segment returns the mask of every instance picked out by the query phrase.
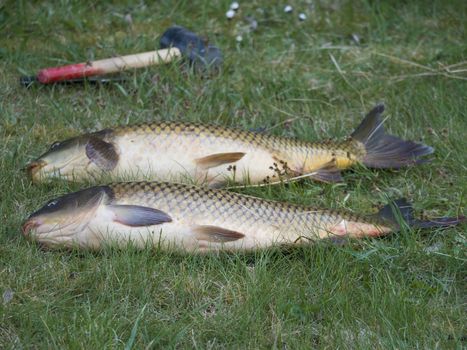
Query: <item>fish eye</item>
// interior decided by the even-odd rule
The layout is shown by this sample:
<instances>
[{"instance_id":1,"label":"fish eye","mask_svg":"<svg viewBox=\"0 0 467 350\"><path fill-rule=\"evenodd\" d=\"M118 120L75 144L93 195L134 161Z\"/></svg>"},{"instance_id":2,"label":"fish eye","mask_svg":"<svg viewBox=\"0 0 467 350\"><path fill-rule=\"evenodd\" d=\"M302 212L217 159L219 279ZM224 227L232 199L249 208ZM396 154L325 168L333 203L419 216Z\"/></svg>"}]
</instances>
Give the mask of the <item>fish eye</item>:
<instances>
[{"instance_id":1,"label":"fish eye","mask_svg":"<svg viewBox=\"0 0 467 350\"><path fill-rule=\"evenodd\" d=\"M55 141L55 143L54 141L50 147L51 151L52 150L58 147L58 145L59 147L61 143L59 141Z\"/></svg>"},{"instance_id":2,"label":"fish eye","mask_svg":"<svg viewBox=\"0 0 467 350\"><path fill-rule=\"evenodd\" d=\"M53 200L49 201L46 205L47 207L51 207L55 206L58 202L57 200Z\"/></svg>"}]
</instances>

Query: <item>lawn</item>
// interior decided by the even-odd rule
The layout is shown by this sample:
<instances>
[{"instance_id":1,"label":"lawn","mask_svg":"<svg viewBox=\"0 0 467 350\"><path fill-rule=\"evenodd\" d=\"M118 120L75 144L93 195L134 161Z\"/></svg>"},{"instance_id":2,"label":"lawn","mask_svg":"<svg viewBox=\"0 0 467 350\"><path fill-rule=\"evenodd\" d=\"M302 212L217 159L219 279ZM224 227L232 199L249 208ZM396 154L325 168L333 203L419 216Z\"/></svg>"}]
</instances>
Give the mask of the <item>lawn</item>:
<instances>
[{"instance_id":1,"label":"lawn","mask_svg":"<svg viewBox=\"0 0 467 350\"><path fill-rule=\"evenodd\" d=\"M389 199L407 197L421 216L461 215L466 213L467 41L467 3L463 1L290 1L294 12L285 15L283 1L259 1L240 3L240 11L230 22L224 17L230 2L188 1L141 2L121 1L99 5L92 2L62 0L37 2L17 1L0 2L0 163L1 169L0 290L0 348L89 348L262 348L385 349L389 348L458 349L466 347L467 225L444 230L407 230L382 239L370 239L339 246L326 243L295 248L273 249L247 254L187 255L150 249L144 251L107 249L99 253L71 251L47 251L25 240L20 233L21 222L34 210L53 197L88 185L59 182L32 186L21 169L25 163L45 151L50 143L82 132L131 123L156 120L178 120L216 123L304 139L345 138L376 103L385 102L388 130L404 138L421 141L436 148L431 163L397 171L377 171L359 167L344 173L345 184L328 185L307 181L291 185L238 190L256 196L327 208L343 208L362 213L372 213ZM101 86L86 85L21 87L18 82L20 74L34 74L39 68L155 49L160 35L171 24L183 25L211 39L226 55L221 73L209 77L192 74L175 63L127 73L125 82ZM307 14L306 21L298 21L299 11Z\"/></svg>"}]
</instances>

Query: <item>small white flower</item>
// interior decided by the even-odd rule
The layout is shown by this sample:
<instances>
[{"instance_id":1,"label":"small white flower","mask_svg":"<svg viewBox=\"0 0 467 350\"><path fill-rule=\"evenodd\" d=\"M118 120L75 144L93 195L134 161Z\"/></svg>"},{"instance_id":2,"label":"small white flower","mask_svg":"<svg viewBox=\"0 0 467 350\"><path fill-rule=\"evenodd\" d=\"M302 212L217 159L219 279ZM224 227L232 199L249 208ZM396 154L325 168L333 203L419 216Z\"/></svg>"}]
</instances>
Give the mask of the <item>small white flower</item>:
<instances>
[{"instance_id":1,"label":"small white flower","mask_svg":"<svg viewBox=\"0 0 467 350\"><path fill-rule=\"evenodd\" d=\"M292 6L288 5L287 4L284 8L284 12L287 13L291 13L293 9Z\"/></svg>"},{"instance_id":2,"label":"small white flower","mask_svg":"<svg viewBox=\"0 0 467 350\"><path fill-rule=\"evenodd\" d=\"M236 11L239 9L239 4L238 2L234 2L230 5L230 9Z\"/></svg>"},{"instance_id":3,"label":"small white flower","mask_svg":"<svg viewBox=\"0 0 467 350\"><path fill-rule=\"evenodd\" d=\"M300 13L298 16L299 20L302 21L306 20L307 17L305 13Z\"/></svg>"},{"instance_id":4,"label":"small white flower","mask_svg":"<svg viewBox=\"0 0 467 350\"><path fill-rule=\"evenodd\" d=\"M230 10L227 11L226 14L227 19L232 19L235 15L235 11L230 9Z\"/></svg>"},{"instance_id":5,"label":"small white flower","mask_svg":"<svg viewBox=\"0 0 467 350\"><path fill-rule=\"evenodd\" d=\"M243 38L241 35L237 35L236 37L236 41L238 42L242 42Z\"/></svg>"}]
</instances>

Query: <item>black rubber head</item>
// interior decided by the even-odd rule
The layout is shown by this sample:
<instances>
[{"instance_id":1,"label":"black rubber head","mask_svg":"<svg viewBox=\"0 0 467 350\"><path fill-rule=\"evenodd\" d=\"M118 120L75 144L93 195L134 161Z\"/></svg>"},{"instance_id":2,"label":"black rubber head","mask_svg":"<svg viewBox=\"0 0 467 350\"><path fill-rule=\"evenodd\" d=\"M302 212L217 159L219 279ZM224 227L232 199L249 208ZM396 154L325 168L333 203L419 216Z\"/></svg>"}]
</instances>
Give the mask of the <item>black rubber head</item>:
<instances>
[{"instance_id":1,"label":"black rubber head","mask_svg":"<svg viewBox=\"0 0 467 350\"><path fill-rule=\"evenodd\" d=\"M20 76L20 84L27 87L31 85L32 84L37 81L37 80L36 76Z\"/></svg>"},{"instance_id":2,"label":"black rubber head","mask_svg":"<svg viewBox=\"0 0 467 350\"><path fill-rule=\"evenodd\" d=\"M216 47L208 44L194 33L189 31L185 28L178 26L173 26L166 30L163 34L160 40L160 48L162 49L176 46L195 68L206 69L204 68L213 69L219 69L223 62L221 51Z\"/></svg>"}]
</instances>

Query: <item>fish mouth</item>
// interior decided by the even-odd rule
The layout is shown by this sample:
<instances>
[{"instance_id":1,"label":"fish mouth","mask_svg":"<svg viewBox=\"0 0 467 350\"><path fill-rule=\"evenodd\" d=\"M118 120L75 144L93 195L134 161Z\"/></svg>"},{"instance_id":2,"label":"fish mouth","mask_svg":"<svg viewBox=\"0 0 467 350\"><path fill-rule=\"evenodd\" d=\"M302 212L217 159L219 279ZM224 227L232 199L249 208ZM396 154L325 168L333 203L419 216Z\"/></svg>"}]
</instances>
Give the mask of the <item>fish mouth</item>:
<instances>
[{"instance_id":1,"label":"fish mouth","mask_svg":"<svg viewBox=\"0 0 467 350\"><path fill-rule=\"evenodd\" d=\"M27 175L31 180L33 182L34 182L36 177L35 175L43 168L47 165L47 162L43 160L35 160L37 161L33 161L27 164L24 169L25 170Z\"/></svg>"},{"instance_id":2,"label":"fish mouth","mask_svg":"<svg viewBox=\"0 0 467 350\"><path fill-rule=\"evenodd\" d=\"M37 228L41 224L37 219L31 218L27 220L26 221L22 227L22 233L25 238L29 238L30 237L30 233L33 229Z\"/></svg>"}]
</instances>

